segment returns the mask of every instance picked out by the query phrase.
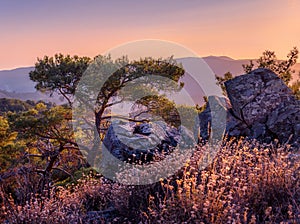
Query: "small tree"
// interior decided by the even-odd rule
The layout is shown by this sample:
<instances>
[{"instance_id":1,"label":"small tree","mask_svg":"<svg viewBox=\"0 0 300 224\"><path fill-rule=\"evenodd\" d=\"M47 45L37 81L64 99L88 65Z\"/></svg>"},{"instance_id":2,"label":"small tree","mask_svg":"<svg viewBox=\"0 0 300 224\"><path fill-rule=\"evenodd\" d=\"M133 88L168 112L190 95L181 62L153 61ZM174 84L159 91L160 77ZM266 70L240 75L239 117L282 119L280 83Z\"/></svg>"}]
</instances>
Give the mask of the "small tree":
<instances>
[{"instance_id":1,"label":"small tree","mask_svg":"<svg viewBox=\"0 0 300 224\"><path fill-rule=\"evenodd\" d=\"M57 106L49 109L42 103L38 103L35 107L26 111L18 113L8 113L8 119L11 125L11 130L18 132L18 139L24 141L26 145L26 150L23 156L23 162L26 161L35 167L36 172L41 175L41 179L37 188L38 192L43 192L48 183L52 181L51 177L54 170L61 172L65 176L71 176L71 170L77 167L82 164L83 159L78 147L73 138L73 134L70 121L71 119L71 109L63 106Z\"/></svg>"},{"instance_id":2,"label":"small tree","mask_svg":"<svg viewBox=\"0 0 300 224\"><path fill-rule=\"evenodd\" d=\"M247 73L251 72L255 67L258 68L266 68L271 70L277 74L286 84L287 85L289 85L290 81L291 81L292 75L295 71L291 68L296 64L298 57L299 51L295 46L289 53L287 56L287 60L278 60L276 55L274 51L266 50L263 54L256 62L256 67L252 61L251 60L249 65L243 65L244 71Z\"/></svg>"},{"instance_id":3,"label":"small tree","mask_svg":"<svg viewBox=\"0 0 300 224\"><path fill-rule=\"evenodd\" d=\"M72 107L72 100L76 89L76 102L82 105L89 110L77 112L86 115L82 118L84 122L91 127L92 133L87 132L89 136L94 136L94 144L89 151L88 159L95 154L98 147L98 136L104 138L109 122L113 115L110 112L110 108L115 105L124 101L134 99L138 89L143 91L150 95L161 95L161 92L167 92L183 86L183 84L178 82L180 78L184 75L184 70L176 62L172 57L165 59L160 59L146 58L130 62L125 56L113 61L110 56L96 56L93 61L86 57L81 58L77 56L72 57L59 54L54 57L45 56L43 59L39 59L35 66L35 70L30 73L30 78L37 83L36 87L38 90L56 92L64 97ZM161 80L154 82L150 81L152 76L159 76L171 81L166 83ZM129 85L131 87L127 93L124 87ZM152 98L148 98L149 102L154 100ZM81 110L77 106L76 111ZM160 103L165 107L167 104Z\"/></svg>"},{"instance_id":4,"label":"small tree","mask_svg":"<svg viewBox=\"0 0 300 224\"><path fill-rule=\"evenodd\" d=\"M228 72L224 74L224 77L215 75L215 77L217 81L217 86L218 84L221 88L223 92L223 95L227 96L226 89L226 88L224 84L226 81L232 79L233 77L232 73Z\"/></svg>"}]
</instances>

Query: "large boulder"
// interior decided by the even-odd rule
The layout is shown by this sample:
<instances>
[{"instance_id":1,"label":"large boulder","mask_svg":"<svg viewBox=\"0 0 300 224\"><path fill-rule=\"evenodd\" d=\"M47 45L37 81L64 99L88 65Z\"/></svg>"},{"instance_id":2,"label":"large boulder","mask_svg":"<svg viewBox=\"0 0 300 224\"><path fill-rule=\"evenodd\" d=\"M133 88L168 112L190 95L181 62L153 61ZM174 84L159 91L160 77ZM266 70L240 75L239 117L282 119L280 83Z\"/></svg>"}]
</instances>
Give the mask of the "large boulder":
<instances>
[{"instance_id":1,"label":"large boulder","mask_svg":"<svg viewBox=\"0 0 300 224\"><path fill-rule=\"evenodd\" d=\"M282 143L290 142L293 146L299 147L300 139L300 102L295 97L292 92L276 74L269 70L260 68L253 71L248 74L242 75L225 82L225 85L229 100L224 99L214 100L214 102L218 102L227 115L226 122L226 133L229 137L234 136L245 136L269 142L277 138ZM211 111L210 100L205 111L199 114L200 124L200 136L205 139L209 137L209 130L205 127L210 126L212 110Z\"/></svg>"},{"instance_id":2,"label":"large boulder","mask_svg":"<svg viewBox=\"0 0 300 224\"><path fill-rule=\"evenodd\" d=\"M225 83L226 90L231 103L234 114L240 119L250 126L254 124L259 122L264 123L266 122L271 112L277 108L282 106L282 104L288 105L295 104L296 100L291 91L277 75L271 71L267 69L260 69L255 70L248 74L239 76L226 82Z\"/></svg>"},{"instance_id":3,"label":"large boulder","mask_svg":"<svg viewBox=\"0 0 300 224\"><path fill-rule=\"evenodd\" d=\"M147 123L137 124L133 122L126 122L119 120L114 120L110 126L104 139L103 143L110 153L120 160L132 163L137 162L146 163L155 160L160 160L173 151L183 141L187 144L191 144L191 147L194 139L192 134L183 127L178 128L172 127L161 121Z\"/></svg>"}]
</instances>

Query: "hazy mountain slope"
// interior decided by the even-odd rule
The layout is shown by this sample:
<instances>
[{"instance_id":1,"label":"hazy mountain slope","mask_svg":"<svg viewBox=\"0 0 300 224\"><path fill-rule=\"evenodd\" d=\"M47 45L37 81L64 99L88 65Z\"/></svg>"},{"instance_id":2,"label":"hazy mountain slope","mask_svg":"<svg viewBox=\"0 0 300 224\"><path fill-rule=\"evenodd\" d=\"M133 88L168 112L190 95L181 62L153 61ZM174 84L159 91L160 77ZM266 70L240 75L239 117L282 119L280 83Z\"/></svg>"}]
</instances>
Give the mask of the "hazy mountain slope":
<instances>
[{"instance_id":1,"label":"hazy mountain slope","mask_svg":"<svg viewBox=\"0 0 300 224\"><path fill-rule=\"evenodd\" d=\"M248 64L250 60L235 60L225 56L215 57L217 56L208 56L210 57L205 57L203 58L206 63L208 64L215 74L220 75L222 75L226 73L226 72L230 72L235 75L239 75L244 73L242 65L244 64Z\"/></svg>"},{"instance_id":2,"label":"hazy mountain slope","mask_svg":"<svg viewBox=\"0 0 300 224\"><path fill-rule=\"evenodd\" d=\"M38 91L34 88L35 84L34 82L30 80L29 76L29 72L35 68L33 67L25 67L23 68L19 68L11 70L4 70L0 71L0 98L17 99L26 101L27 100L39 101L40 100L47 102L52 102L58 104L64 103L63 102L60 97L56 94L52 95L54 96L50 98L49 94L42 93Z\"/></svg>"},{"instance_id":3,"label":"hazy mountain slope","mask_svg":"<svg viewBox=\"0 0 300 224\"><path fill-rule=\"evenodd\" d=\"M54 102L60 105L61 101L57 94L52 97L37 91L34 87L35 83L30 80L29 76L29 72L35 68L33 67L26 67L24 68L19 68L11 70L4 70L0 71L0 98L13 98L23 100L32 100L36 101L41 100ZM245 59L241 60L236 60L226 56L210 56L202 58L204 60L216 75L222 75L229 71L235 75L239 75L244 73L242 66L244 64L248 64L250 60ZM186 83L188 82L193 82L190 78L186 77L182 81L186 82L185 86L191 90L189 92L194 100L197 96L201 99L197 100L202 102L202 97L203 91L194 88L193 83ZM297 71L294 75L294 79L299 79L298 74L300 70L300 62L293 67Z\"/></svg>"},{"instance_id":4,"label":"hazy mountain slope","mask_svg":"<svg viewBox=\"0 0 300 224\"><path fill-rule=\"evenodd\" d=\"M32 67L27 67L23 68L19 68L11 70L4 70L0 71L0 88L1 90L5 90L9 92L17 92L21 93L28 92L35 92L34 85L36 84L30 80L29 76L29 72L35 68Z\"/></svg>"}]
</instances>

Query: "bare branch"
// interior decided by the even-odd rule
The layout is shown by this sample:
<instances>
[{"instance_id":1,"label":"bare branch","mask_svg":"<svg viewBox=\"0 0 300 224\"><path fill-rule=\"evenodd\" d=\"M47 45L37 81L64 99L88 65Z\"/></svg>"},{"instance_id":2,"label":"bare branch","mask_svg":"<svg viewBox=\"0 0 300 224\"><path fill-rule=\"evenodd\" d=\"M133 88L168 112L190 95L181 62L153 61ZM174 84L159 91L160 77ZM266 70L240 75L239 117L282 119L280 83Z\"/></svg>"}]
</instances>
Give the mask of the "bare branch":
<instances>
[{"instance_id":1,"label":"bare branch","mask_svg":"<svg viewBox=\"0 0 300 224\"><path fill-rule=\"evenodd\" d=\"M64 172L65 173L73 179L71 180L74 180L74 176L70 173L67 171L61 168L57 167L53 167L52 169L54 170L58 170Z\"/></svg>"},{"instance_id":2,"label":"bare branch","mask_svg":"<svg viewBox=\"0 0 300 224\"><path fill-rule=\"evenodd\" d=\"M26 154L25 157L35 157L44 158L44 155L38 154Z\"/></svg>"}]
</instances>

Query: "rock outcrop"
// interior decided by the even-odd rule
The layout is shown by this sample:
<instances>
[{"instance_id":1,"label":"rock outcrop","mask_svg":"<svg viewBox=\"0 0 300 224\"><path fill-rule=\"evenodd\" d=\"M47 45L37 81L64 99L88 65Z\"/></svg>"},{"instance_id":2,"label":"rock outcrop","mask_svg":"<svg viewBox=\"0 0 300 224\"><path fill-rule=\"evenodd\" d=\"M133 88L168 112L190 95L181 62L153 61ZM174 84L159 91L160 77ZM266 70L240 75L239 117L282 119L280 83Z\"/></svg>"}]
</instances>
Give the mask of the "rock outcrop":
<instances>
[{"instance_id":1,"label":"rock outcrop","mask_svg":"<svg viewBox=\"0 0 300 224\"><path fill-rule=\"evenodd\" d=\"M194 139L193 135L187 131L184 127L177 128L169 126L163 122L153 122L140 124L125 122L116 119L110 126L104 139L103 143L110 153L120 160L132 163L140 161L138 162L146 163L155 160L159 160L165 157L164 156L169 154L183 141L187 144L192 143Z\"/></svg>"},{"instance_id":2,"label":"rock outcrop","mask_svg":"<svg viewBox=\"0 0 300 224\"><path fill-rule=\"evenodd\" d=\"M299 148L300 140L300 101L295 98L291 91L277 75L268 69L256 69L250 73L236 77L226 82L225 85L229 100L224 98L210 97L206 108L203 112L199 114L200 125L200 136L204 139L209 138L209 129L212 118L211 102L219 103L220 107L226 112L226 125L225 132L229 137L236 136L234 137L245 136L269 142L277 138L282 143L289 142L294 146Z\"/></svg>"}]
</instances>

